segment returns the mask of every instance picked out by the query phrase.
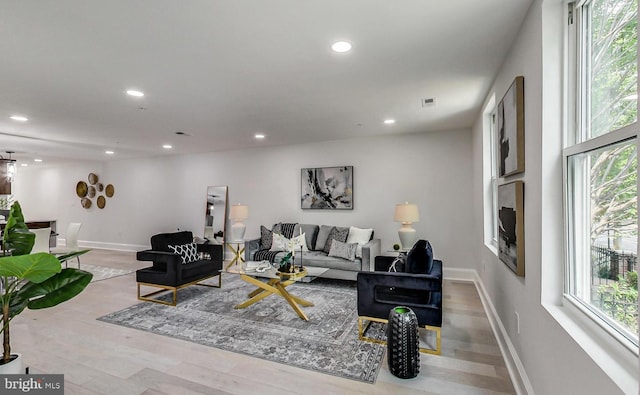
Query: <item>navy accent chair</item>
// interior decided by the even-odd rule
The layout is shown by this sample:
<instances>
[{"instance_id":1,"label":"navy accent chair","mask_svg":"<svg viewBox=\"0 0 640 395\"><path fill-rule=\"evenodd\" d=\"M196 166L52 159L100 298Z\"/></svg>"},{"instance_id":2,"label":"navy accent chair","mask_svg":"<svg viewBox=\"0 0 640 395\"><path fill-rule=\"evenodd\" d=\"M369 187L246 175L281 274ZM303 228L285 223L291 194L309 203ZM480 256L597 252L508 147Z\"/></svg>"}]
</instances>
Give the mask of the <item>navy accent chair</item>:
<instances>
[{"instance_id":1,"label":"navy accent chair","mask_svg":"<svg viewBox=\"0 0 640 395\"><path fill-rule=\"evenodd\" d=\"M433 251L429 242L425 240L418 240L408 254L405 263L405 272L359 272L357 278L357 296L359 337L361 340L384 344L384 341L364 336L372 321L387 323L391 309L400 306L409 307L416 315L420 327L436 333L436 345L434 349L426 348L420 348L421 352L440 355L441 351L442 301L442 274L443 266L442 261L433 259Z\"/></svg>"},{"instance_id":2,"label":"navy accent chair","mask_svg":"<svg viewBox=\"0 0 640 395\"><path fill-rule=\"evenodd\" d=\"M214 244L197 244L199 259L194 262L182 264L181 256L172 252L167 246L172 245L181 245L193 242L192 232L186 231L158 234L151 237L151 250L138 251L136 260L143 261L151 261L154 265L136 271L137 289L138 299L175 306L177 302L177 290L190 285L201 285L220 288L221 284L222 256L223 252L222 245ZM160 299L152 298L153 296L170 290L173 294L172 303ZM153 287L162 289L141 296L141 286ZM218 286L199 282L204 280L218 275Z\"/></svg>"}]
</instances>

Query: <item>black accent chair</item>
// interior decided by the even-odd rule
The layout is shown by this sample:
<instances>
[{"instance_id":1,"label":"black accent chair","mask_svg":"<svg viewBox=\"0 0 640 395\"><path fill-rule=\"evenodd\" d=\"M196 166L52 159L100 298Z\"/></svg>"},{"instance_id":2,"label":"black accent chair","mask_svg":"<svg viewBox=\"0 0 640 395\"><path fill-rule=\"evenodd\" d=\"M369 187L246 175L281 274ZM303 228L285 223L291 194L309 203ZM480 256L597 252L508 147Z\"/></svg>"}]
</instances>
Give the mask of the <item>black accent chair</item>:
<instances>
[{"instance_id":1,"label":"black accent chair","mask_svg":"<svg viewBox=\"0 0 640 395\"><path fill-rule=\"evenodd\" d=\"M181 232L157 234L151 237L151 250L139 251L136 256L138 261L153 261L153 266L137 270L136 274L138 299L175 306L177 302L177 290L190 285L200 285L221 288L222 256L223 252L222 245L214 244L197 244L198 260L183 265L181 256L171 251L168 246L189 244L193 242L192 232L186 231ZM165 291L172 291L173 295L172 303L151 297ZM148 286L162 289L141 296L141 286ZM217 286L199 282L215 276L219 277Z\"/></svg>"},{"instance_id":2,"label":"black accent chair","mask_svg":"<svg viewBox=\"0 0 640 395\"><path fill-rule=\"evenodd\" d=\"M442 261L433 259L432 248L427 240L419 240L408 253L405 264L405 272L359 272L357 278L358 327L360 340L384 344L384 341L364 336L372 321L387 323L391 309L400 306L409 307L416 314L419 326L436 333L436 349L420 348L421 352L440 355L441 351L442 301Z\"/></svg>"}]
</instances>

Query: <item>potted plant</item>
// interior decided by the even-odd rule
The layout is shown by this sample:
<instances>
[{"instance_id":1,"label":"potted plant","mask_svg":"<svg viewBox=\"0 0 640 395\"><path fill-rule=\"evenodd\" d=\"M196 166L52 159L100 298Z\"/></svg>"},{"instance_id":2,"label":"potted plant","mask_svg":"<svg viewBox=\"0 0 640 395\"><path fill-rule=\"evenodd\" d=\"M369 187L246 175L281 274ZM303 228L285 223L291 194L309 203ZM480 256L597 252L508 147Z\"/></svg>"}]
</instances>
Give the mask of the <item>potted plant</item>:
<instances>
[{"instance_id":1,"label":"potted plant","mask_svg":"<svg viewBox=\"0 0 640 395\"><path fill-rule=\"evenodd\" d=\"M0 331L3 336L3 353L0 362L0 373L22 373L22 363L18 354L12 354L10 344L10 322L26 308L33 309L41 309L54 306L70 299L79 294L89 283L93 275L88 272L71 268L62 269L62 262L90 251L84 250L57 257L48 253L42 253L30 254L36 236L27 229L19 202L15 201L11 208L4 231L2 256L0 256L0 306L2 310Z\"/></svg>"}]
</instances>

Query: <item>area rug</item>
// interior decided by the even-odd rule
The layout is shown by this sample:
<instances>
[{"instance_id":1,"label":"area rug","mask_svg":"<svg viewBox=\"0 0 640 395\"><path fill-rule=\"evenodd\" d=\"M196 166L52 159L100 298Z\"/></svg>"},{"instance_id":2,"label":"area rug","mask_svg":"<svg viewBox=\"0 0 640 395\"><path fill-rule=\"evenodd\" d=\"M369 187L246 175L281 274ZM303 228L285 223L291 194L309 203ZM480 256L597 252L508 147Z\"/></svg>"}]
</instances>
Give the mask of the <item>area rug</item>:
<instances>
[{"instance_id":1,"label":"area rug","mask_svg":"<svg viewBox=\"0 0 640 395\"><path fill-rule=\"evenodd\" d=\"M83 264L79 265L81 269L89 272L93 274L91 282L95 282L105 280L110 278L122 276L133 272L135 270L113 268L109 267L99 266L88 264ZM69 267L76 267L72 261L69 265Z\"/></svg>"},{"instance_id":2,"label":"area rug","mask_svg":"<svg viewBox=\"0 0 640 395\"><path fill-rule=\"evenodd\" d=\"M97 318L102 321L150 332L310 370L369 383L374 383L378 374L386 347L358 340L356 294L355 282L321 279L308 283L296 283L287 288L292 294L315 303L313 307L302 307L310 321L302 321L282 297L272 295L244 309L234 309L234 306L246 300L248 295L254 288L235 275L224 274L222 289L194 286L181 289L178 294L178 305L174 307L146 302ZM384 338L384 325L372 326L367 333L370 337Z\"/></svg>"}]
</instances>

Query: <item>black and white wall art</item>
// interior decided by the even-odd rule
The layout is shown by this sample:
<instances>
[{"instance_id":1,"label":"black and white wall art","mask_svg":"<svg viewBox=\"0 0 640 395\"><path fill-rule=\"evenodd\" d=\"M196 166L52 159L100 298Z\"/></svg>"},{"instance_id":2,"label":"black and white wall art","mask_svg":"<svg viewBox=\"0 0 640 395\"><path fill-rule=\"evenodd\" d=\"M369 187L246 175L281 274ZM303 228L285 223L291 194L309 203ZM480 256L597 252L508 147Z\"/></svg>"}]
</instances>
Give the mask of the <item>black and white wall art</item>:
<instances>
[{"instance_id":1,"label":"black and white wall art","mask_svg":"<svg viewBox=\"0 0 640 395\"><path fill-rule=\"evenodd\" d=\"M306 168L301 169L301 209L353 209L353 166L342 166L340 167Z\"/></svg>"},{"instance_id":2,"label":"black and white wall art","mask_svg":"<svg viewBox=\"0 0 640 395\"><path fill-rule=\"evenodd\" d=\"M524 185L523 181L516 181L498 186L498 236L499 258L519 276L525 276L524 255Z\"/></svg>"},{"instance_id":3,"label":"black and white wall art","mask_svg":"<svg viewBox=\"0 0 640 395\"><path fill-rule=\"evenodd\" d=\"M499 176L502 177L520 173L525 170L524 147L524 77L517 76L498 105L496 125L499 149Z\"/></svg>"}]
</instances>

